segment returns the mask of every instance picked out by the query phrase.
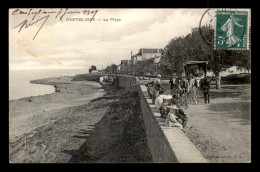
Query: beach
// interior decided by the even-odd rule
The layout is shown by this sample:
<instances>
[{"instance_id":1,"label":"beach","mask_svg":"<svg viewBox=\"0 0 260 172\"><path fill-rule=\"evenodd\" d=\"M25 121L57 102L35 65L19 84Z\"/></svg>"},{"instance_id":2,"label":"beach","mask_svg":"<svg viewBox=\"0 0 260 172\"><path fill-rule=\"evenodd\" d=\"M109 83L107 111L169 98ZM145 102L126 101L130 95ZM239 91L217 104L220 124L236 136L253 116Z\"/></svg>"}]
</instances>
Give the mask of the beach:
<instances>
[{"instance_id":1,"label":"beach","mask_svg":"<svg viewBox=\"0 0 260 172\"><path fill-rule=\"evenodd\" d=\"M16 100L9 101L9 159L10 163L61 163L116 162L147 162L151 161L147 144L145 138L145 132L140 111L136 113L140 108L135 108L140 105L134 102L129 110L128 101L136 102L137 94L132 92L134 99L127 99L129 93L122 89L118 90L110 86L106 85L101 86L98 82L73 80L73 77L63 76L65 77L55 77L31 81L31 83L38 84L53 85L55 88L55 93L39 96L33 96ZM138 130L134 134L136 139L129 143L122 138L127 139L132 130ZM128 119L138 114L140 116L136 118L135 123L131 123ZM135 147L135 152L131 154L132 147ZM89 155L89 151L96 152ZM130 129L126 127L132 126ZM138 131L142 131L136 135ZM118 110L118 113L113 112Z\"/></svg>"}]
</instances>

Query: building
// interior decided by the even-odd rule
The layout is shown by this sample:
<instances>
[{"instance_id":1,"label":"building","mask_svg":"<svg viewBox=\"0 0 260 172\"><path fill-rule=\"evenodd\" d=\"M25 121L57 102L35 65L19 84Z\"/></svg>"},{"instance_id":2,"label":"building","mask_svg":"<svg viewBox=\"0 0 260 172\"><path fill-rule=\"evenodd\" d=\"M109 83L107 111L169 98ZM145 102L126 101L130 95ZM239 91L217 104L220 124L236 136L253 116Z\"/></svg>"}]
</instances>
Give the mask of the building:
<instances>
[{"instance_id":1,"label":"building","mask_svg":"<svg viewBox=\"0 0 260 172\"><path fill-rule=\"evenodd\" d=\"M121 64L122 68L126 67L131 64L131 61L129 60L121 60Z\"/></svg>"},{"instance_id":2,"label":"building","mask_svg":"<svg viewBox=\"0 0 260 172\"><path fill-rule=\"evenodd\" d=\"M162 51L164 50L160 49L153 49L145 48L141 48L138 53L132 56L131 60L134 65L136 61L140 61L147 60L153 58L158 59L156 58L161 58L162 54ZM158 60L157 60L158 62L160 61Z\"/></svg>"},{"instance_id":3,"label":"building","mask_svg":"<svg viewBox=\"0 0 260 172\"><path fill-rule=\"evenodd\" d=\"M145 48L141 48L138 53L132 56L131 59L132 68L132 72L135 73L135 65L137 61L142 61L150 59L154 58L152 59L154 59L154 63L159 63L162 56L162 54L163 50L161 49L153 49Z\"/></svg>"}]
</instances>

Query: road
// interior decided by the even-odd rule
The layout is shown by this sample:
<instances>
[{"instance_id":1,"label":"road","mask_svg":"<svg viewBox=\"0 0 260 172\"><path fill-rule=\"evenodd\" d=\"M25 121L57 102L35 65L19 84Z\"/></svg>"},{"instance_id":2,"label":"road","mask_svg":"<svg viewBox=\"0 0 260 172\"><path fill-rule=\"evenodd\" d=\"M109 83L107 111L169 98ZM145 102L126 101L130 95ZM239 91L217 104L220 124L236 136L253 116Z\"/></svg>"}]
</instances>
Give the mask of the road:
<instances>
[{"instance_id":1,"label":"road","mask_svg":"<svg viewBox=\"0 0 260 172\"><path fill-rule=\"evenodd\" d=\"M204 104L203 96L200 92L199 106L189 99L188 103L189 105L188 109L183 111L189 116L189 120L184 130L186 134L189 138L200 151L204 157L213 163L246 163L251 161L251 84L240 84L238 85L222 85L222 89L211 89L210 94L210 104ZM162 80L163 86L166 90L165 94L170 94L170 86L168 82L170 80ZM152 81L145 78L147 80L140 80L140 82L145 83Z\"/></svg>"},{"instance_id":2,"label":"road","mask_svg":"<svg viewBox=\"0 0 260 172\"><path fill-rule=\"evenodd\" d=\"M213 163L217 163L221 162L228 163L246 163L251 161L251 85L225 85L220 89L211 89L211 100L210 104L205 104L200 94L200 104L196 105L190 101L188 109L184 112L189 115L189 120L185 129L186 134L194 144L201 152L204 157Z\"/></svg>"}]
</instances>

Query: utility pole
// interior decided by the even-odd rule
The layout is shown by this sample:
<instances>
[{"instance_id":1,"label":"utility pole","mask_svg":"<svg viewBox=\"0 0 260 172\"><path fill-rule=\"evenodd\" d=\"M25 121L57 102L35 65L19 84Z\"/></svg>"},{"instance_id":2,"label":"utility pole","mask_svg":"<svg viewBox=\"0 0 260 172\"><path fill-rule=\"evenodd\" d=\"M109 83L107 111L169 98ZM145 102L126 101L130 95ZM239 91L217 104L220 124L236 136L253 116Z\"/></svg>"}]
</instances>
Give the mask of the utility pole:
<instances>
[{"instance_id":1,"label":"utility pole","mask_svg":"<svg viewBox=\"0 0 260 172\"><path fill-rule=\"evenodd\" d=\"M132 52L131 50L131 72L133 75L133 68L134 66L133 65Z\"/></svg>"}]
</instances>

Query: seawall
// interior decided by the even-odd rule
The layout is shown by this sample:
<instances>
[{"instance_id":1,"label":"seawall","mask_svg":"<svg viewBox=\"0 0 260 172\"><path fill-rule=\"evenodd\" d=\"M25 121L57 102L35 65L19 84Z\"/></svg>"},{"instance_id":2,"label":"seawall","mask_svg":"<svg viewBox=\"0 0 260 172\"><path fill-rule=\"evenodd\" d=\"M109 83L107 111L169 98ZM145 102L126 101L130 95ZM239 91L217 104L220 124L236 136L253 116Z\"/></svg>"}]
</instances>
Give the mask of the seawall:
<instances>
[{"instance_id":1,"label":"seawall","mask_svg":"<svg viewBox=\"0 0 260 172\"><path fill-rule=\"evenodd\" d=\"M118 82L116 82L117 86L122 87L126 89L133 89L137 90L140 101L140 104L146 131L148 145L151 153L152 157L154 163L207 163L207 161L179 127L165 127L164 122L166 121L160 117L160 113L156 111L155 107L152 104L152 100L148 98L147 90L144 84L145 82L139 80L137 77L120 75L116 75Z\"/></svg>"}]
</instances>

